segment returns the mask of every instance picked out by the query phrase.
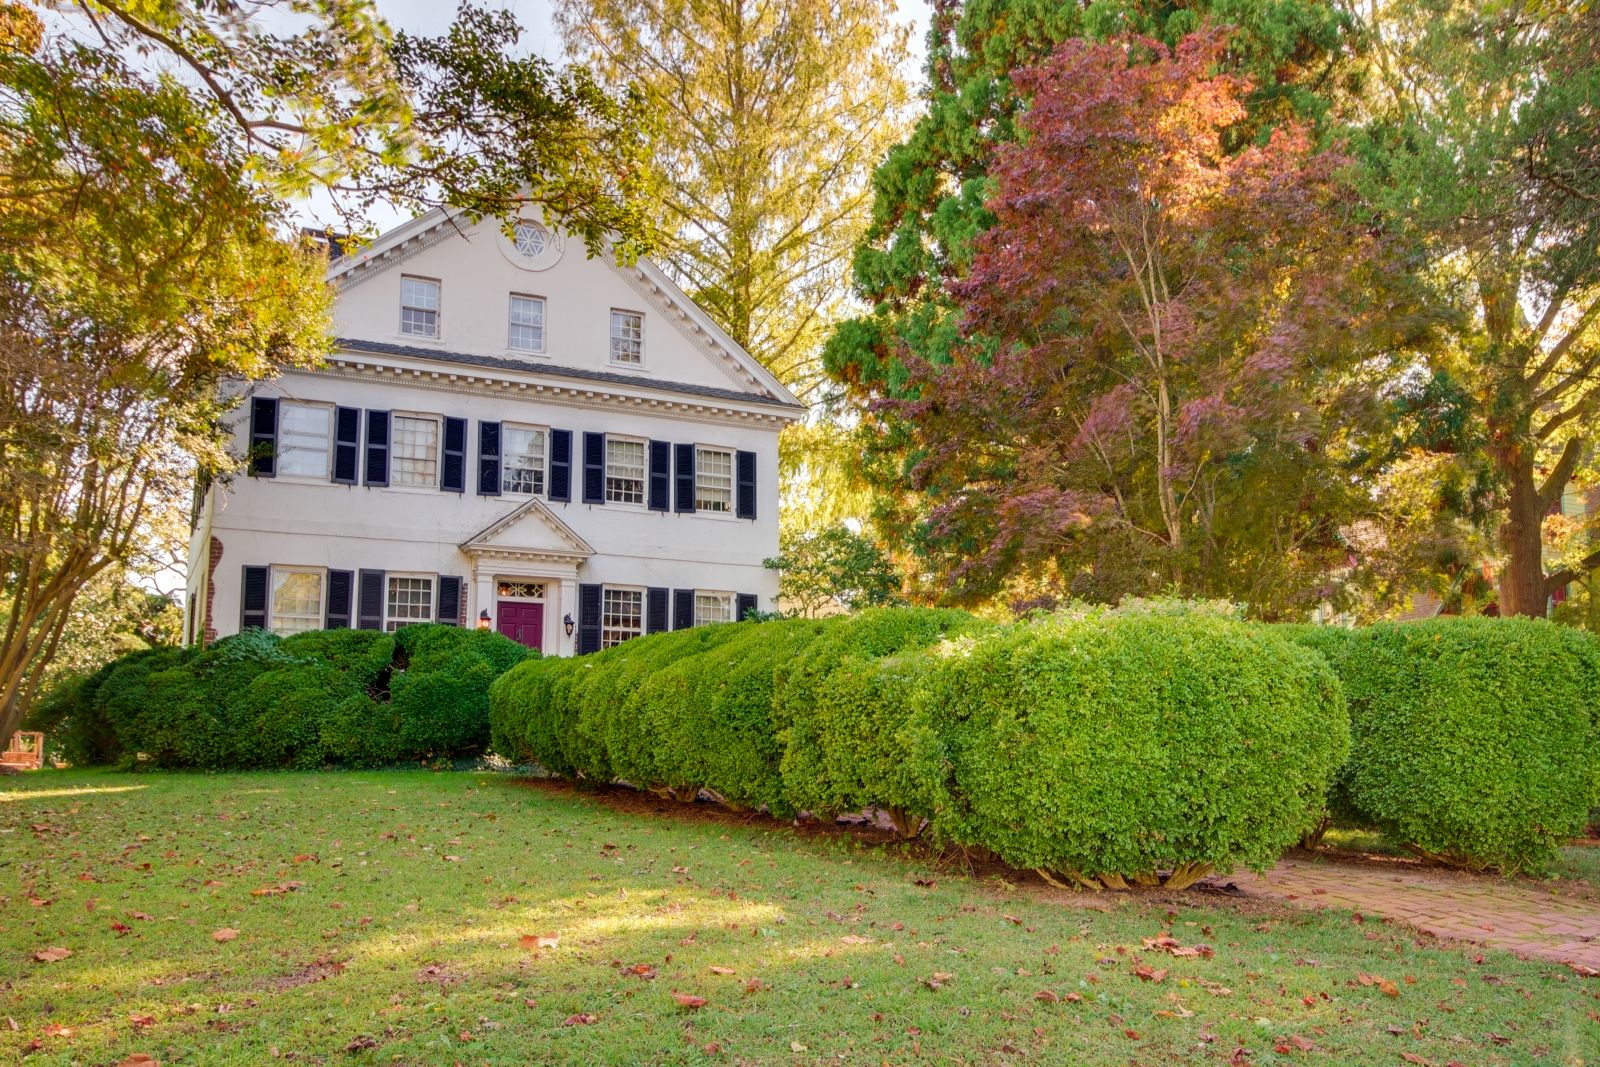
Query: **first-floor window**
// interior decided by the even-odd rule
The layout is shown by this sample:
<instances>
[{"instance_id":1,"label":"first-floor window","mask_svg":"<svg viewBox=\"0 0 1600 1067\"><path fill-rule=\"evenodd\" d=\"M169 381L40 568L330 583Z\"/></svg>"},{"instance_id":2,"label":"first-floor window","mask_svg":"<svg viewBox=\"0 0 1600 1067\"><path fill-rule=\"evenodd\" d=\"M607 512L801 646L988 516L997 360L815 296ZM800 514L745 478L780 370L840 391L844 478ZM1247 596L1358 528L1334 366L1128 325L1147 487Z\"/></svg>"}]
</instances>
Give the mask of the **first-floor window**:
<instances>
[{"instance_id":1,"label":"first-floor window","mask_svg":"<svg viewBox=\"0 0 1600 1067\"><path fill-rule=\"evenodd\" d=\"M332 421L332 408L325 405L285 401L280 404L277 450L278 465L277 470L280 475L325 479L329 477Z\"/></svg>"},{"instance_id":2,"label":"first-floor window","mask_svg":"<svg viewBox=\"0 0 1600 1067\"><path fill-rule=\"evenodd\" d=\"M271 571L272 598L269 625L273 632L284 635L322 628L322 571L313 569L273 567Z\"/></svg>"},{"instance_id":3,"label":"first-floor window","mask_svg":"<svg viewBox=\"0 0 1600 1067\"><path fill-rule=\"evenodd\" d=\"M646 458L646 445L644 441L616 438L607 435L606 439L605 500L609 502L640 504L644 503L644 485Z\"/></svg>"},{"instance_id":4,"label":"first-floor window","mask_svg":"<svg viewBox=\"0 0 1600 1067\"><path fill-rule=\"evenodd\" d=\"M385 629L392 632L406 625L433 621L433 581L432 577L390 576L388 581Z\"/></svg>"},{"instance_id":5,"label":"first-floor window","mask_svg":"<svg viewBox=\"0 0 1600 1067\"><path fill-rule=\"evenodd\" d=\"M707 592L696 591L694 605L695 609L694 622L696 626L709 624L735 621L735 599L733 593Z\"/></svg>"},{"instance_id":6,"label":"first-floor window","mask_svg":"<svg viewBox=\"0 0 1600 1067\"><path fill-rule=\"evenodd\" d=\"M601 648L612 647L641 634L643 630L643 592L638 590L607 588L602 591Z\"/></svg>"},{"instance_id":7,"label":"first-floor window","mask_svg":"<svg viewBox=\"0 0 1600 1067\"><path fill-rule=\"evenodd\" d=\"M504 452L502 480L502 491L506 493L522 493L538 495L544 493L546 435L545 430L502 424L502 445Z\"/></svg>"},{"instance_id":8,"label":"first-floor window","mask_svg":"<svg viewBox=\"0 0 1600 1067\"><path fill-rule=\"evenodd\" d=\"M392 440L391 485L400 486L439 488L438 466L439 421L435 418L397 415L393 417Z\"/></svg>"}]
</instances>

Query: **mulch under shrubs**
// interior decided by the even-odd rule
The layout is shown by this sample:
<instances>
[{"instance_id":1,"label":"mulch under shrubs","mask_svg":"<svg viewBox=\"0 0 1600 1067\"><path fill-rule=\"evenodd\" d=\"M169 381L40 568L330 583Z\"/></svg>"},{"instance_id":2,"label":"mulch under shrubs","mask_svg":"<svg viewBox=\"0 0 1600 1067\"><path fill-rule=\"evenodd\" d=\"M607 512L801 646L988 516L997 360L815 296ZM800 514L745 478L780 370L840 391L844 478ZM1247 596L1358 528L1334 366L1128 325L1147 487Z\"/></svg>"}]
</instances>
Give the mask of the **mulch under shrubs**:
<instances>
[{"instance_id":1,"label":"mulch under shrubs","mask_svg":"<svg viewBox=\"0 0 1600 1067\"><path fill-rule=\"evenodd\" d=\"M1317 627L1282 628L1329 659L1343 682L1352 722L1352 750L1332 796L1334 815L1342 822L1372 827L1421 854L1457 865L1517 871L1543 869L1566 839L1581 834L1600 792L1600 645L1591 634L1535 619L1444 618L1427 621L1376 625L1351 630Z\"/></svg>"},{"instance_id":2,"label":"mulch under shrubs","mask_svg":"<svg viewBox=\"0 0 1600 1067\"><path fill-rule=\"evenodd\" d=\"M364 767L447 758L486 751L490 737L488 691L497 676L536 653L498 634L429 624L406 627L393 634L361 630L313 631L282 639L261 630L247 631L204 648L150 650L123 657L40 705L33 719L57 736L66 760L78 764L141 764L169 768L311 768L333 763Z\"/></svg>"},{"instance_id":3,"label":"mulch under shrubs","mask_svg":"<svg viewBox=\"0 0 1600 1067\"><path fill-rule=\"evenodd\" d=\"M1102 614L996 627L959 612L881 608L841 619L731 624L637 640L585 659L524 664L508 672L490 691L496 743L510 758L536 761L554 772L606 782L616 778L687 801L706 790L735 808L762 806L779 815L802 809L824 814L871 806L890 812L903 835L920 832L1085 886L1189 881L1212 869L1267 865L1315 821L1347 745L1348 726L1337 681L1323 659L1284 637L1213 615Z\"/></svg>"}]
</instances>

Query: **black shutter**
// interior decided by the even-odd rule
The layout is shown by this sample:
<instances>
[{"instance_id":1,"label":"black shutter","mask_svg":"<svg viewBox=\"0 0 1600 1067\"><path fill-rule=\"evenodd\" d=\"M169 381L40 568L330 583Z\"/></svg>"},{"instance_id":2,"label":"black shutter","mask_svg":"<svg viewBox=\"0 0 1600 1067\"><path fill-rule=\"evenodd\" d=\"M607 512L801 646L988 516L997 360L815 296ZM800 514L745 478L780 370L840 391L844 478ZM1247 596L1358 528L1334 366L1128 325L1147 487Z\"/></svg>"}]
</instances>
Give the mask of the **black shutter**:
<instances>
[{"instance_id":1,"label":"black shutter","mask_svg":"<svg viewBox=\"0 0 1600 1067\"><path fill-rule=\"evenodd\" d=\"M602 586L598 584L580 584L578 589L579 613L577 653L581 655L599 651L601 642L601 624Z\"/></svg>"},{"instance_id":2,"label":"black shutter","mask_svg":"<svg viewBox=\"0 0 1600 1067\"><path fill-rule=\"evenodd\" d=\"M751 451L737 451L736 456L736 514L739 519L755 519L757 515L756 506L756 454Z\"/></svg>"},{"instance_id":3,"label":"black shutter","mask_svg":"<svg viewBox=\"0 0 1600 1067\"><path fill-rule=\"evenodd\" d=\"M463 622L463 578L459 576L447 576L441 575L438 580L438 591L436 617L437 623L460 626Z\"/></svg>"},{"instance_id":4,"label":"black shutter","mask_svg":"<svg viewBox=\"0 0 1600 1067\"><path fill-rule=\"evenodd\" d=\"M332 482L353 485L358 481L359 465L361 410L357 408L337 407L335 411L335 437Z\"/></svg>"},{"instance_id":5,"label":"black shutter","mask_svg":"<svg viewBox=\"0 0 1600 1067\"><path fill-rule=\"evenodd\" d=\"M329 570L327 574L327 602L325 624L325 629L336 629L349 628L351 624L351 616L354 572L346 570Z\"/></svg>"},{"instance_id":6,"label":"black shutter","mask_svg":"<svg viewBox=\"0 0 1600 1067\"><path fill-rule=\"evenodd\" d=\"M465 493L466 434L467 422L464 418L445 417L443 421L443 441L440 490L448 492Z\"/></svg>"},{"instance_id":7,"label":"black shutter","mask_svg":"<svg viewBox=\"0 0 1600 1067\"><path fill-rule=\"evenodd\" d=\"M249 460L249 473L254 476L273 477L276 471L276 458L278 411L278 399L269 397L253 397L251 402Z\"/></svg>"},{"instance_id":8,"label":"black shutter","mask_svg":"<svg viewBox=\"0 0 1600 1067\"><path fill-rule=\"evenodd\" d=\"M735 621L744 621L749 613L758 608L758 597L753 594L740 593L736 595L736 604Z\"/></svg>"},{"instance_id":9,"label":"black shutter","mask_svg":"<svg viewBox=\"0 0 1600 1067\"><path fill-rule=\"evenodd\" d=\"M694 591L690 589L675 589L673 593L673 629L678 630L692 628L694 624Z\"/></svg>"},{"instance_id":10,"label":"black shutter","mask_svg":"<svg viewBox=\"0 0 1600 1067\"><path fill-rule=\"evenodd\" d=\"M358 606L358 625L361 630L381 630L383 626L383 612L385 572L380 570L364 570L359 571Z\"/></svg>"},{"instance_id":11,"label":"black shutter","mask_svg":"<svg viewBox=\"0 0 1600 1067\"><path fill-rule=\"evenodd\" d=\"M646 632L650 634L665 632L670 629L670 613L669 609L670 589L653 586L646 591Z\"/></svg>"},{"instance_id":12,"label":"black shutter","mask_svg":"<svg viewBox=\"0 0 1600 1067\"><path fill-rule=\"evenodd\" d=\"M670 507L671 473L671 446L669 442L651 440L649 444L649 473L648 508L657 511L668 511Z\"/></svg>"},{"instance_id":13,"label":"black shutter","mask_svg":"<svg viewBox=\"0 0 1600 1067\"><path fill-rule=\"evenodd\" d=\"M268 624L268 601L270 581L270 568L263 566L244 566L242 570L241 603L241 630L250 628L265 629Z\"/></svg>"},{"instance_id":14,"label":"black shutter","mask_svg":"<svg viewBox=\"0 0 1600 1067\"><path fill-rule=\"evenodd\" d=\"M548 497L550 501L566 502L571 500L571 489L570 482L572 451L572 432L568 430L553 430L549 434L550 456L549 460Z\"/></svg>"},{"instance_id":15,"label":"black shutter","mask_svg":"<svg viewBox=\"0 0 1600 1067\"><path fill-rule=\"evenodd\" d=\"M365 484L371 486L387 486L389 482L390 413L386 411L368 410L367 416Z\"/></svg>"},{"instance_id":16,"label":"black shutter","mask_svg":"<svg viewBox=\"0 0 1600 1067\"><path fill-rule=\"evenodd\" d=\"M603 503L605 496L605 434L585 432L583 436L583 494L582 499L584 503Z\"/></svg>"},{"instance_id":17,"label":"black shutter","mask_svg":"<svg viewBox=\"0 0 1600 1067\"><path fill-rule=\"evenodd\" d=\"M676 503L675 510L680 513L695 512L695 446L691 444L678 444L674 446L675 458Z\"/></svg>"},{"instance_id":18,"label":"black shutter","mask_svg":"<svg viewBox=\"0 0 1600 1067\"><path fill-rule=\"evenodd\" d=\"M499 422L479 421L479 453L478 494L496 496L501 494L502 489L501 468L501 426Z\"/></svg>"}]
</instances>

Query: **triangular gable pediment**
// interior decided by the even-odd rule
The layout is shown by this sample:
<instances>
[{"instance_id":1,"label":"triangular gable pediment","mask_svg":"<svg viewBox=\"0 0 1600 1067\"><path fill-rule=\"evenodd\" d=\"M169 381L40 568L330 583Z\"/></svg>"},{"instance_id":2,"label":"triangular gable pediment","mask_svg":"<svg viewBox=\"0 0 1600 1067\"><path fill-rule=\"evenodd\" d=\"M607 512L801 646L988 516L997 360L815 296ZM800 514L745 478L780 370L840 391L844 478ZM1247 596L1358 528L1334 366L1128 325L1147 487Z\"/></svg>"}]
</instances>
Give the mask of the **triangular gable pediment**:
<instances>
[{"instance_id":1,"label":"triangular gable pediment","mask_svg":"<svg viewBox=\"0 0 1600 1067\"><path fill-rule=\"evenodd\" d=\"M537 498L530 498L461 543L459 547L469 555L488 556L533 556L577 562L592 556L595 551L585 540L558 518L543 501Z\"/></svg>"},{"instance_id":2,"label":"triangular gable pediment","mask_svg":"<svg viewBox=\"0 0 1600 1067\"><path fill-rule=\"evenodd\" d=\"M805 407L771 372L735 341L657 265L642 257L632 264L620 264L612 254L609 240L602 260L620 280L667 321L740 390L763 395L780 404ZM329 262L328 281L342 290L355 286L449 239L468 240L470 231L496 225L493 219L470 225L459 216L437 208L377 237L373 242ZM639 376L640 385L649 385L650 375Z\"/></svg>"}]
</instances>

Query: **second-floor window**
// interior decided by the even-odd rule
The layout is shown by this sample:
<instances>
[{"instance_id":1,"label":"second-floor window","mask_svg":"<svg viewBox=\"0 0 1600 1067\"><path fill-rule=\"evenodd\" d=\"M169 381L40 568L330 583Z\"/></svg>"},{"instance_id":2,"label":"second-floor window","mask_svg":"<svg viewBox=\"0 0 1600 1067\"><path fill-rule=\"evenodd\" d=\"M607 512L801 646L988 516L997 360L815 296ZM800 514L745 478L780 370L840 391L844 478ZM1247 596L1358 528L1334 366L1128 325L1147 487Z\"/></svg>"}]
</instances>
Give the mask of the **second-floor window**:
<instances>
[{"instance_id":1,"label":"second-floor window","mask_svg":"<svg viewBox=\"0 0 1600 1067\"><path fill-rule=\"evenodd\" d=\"M637 312L612 309L610 321L610 360L614 363L633 365L642 365L643 314Z\"/></svg>"},{"instance_id":2,"label":"second-floor window","mask_svg":"<svg viewBox=\"0 0 1600 1067\"><path fill-rule=\"evenodd\" d=\"M646 443L642 441L606 436L605 497L607 502L642 504L644 500L644 487L646 464Z\"/></svg>"},{"instance_id":3,"label":"second-floor window","mask_svg":"<svg viewBox=\"0 0 1600 1067\"><path fill-rule=\"evenodd\" d=\"M696 448L695 505L697 511L724 513L732 512L733 490L733 454L729 451L720 449Z\"/></svg>"},{"instance_id":4,"label":"second-floor window","mask_svg":"<svg viewBox=\"0 0 1600 1067\"><path fill-rule=\"evenodd\" d=\"M412 276L401 276L401 311L400 332L405 335L433 338L439 337L440 281Z\"/></svg>"},{"instance_id":5,"label":"second-floor window","mask_svg":"<svg viewBox=\"0 0 1600 1067\"><path fill-rule=\"evenodd\" d=\"M439 447L439 421L433 417L394 415L392 422L392 452L390 484L397 486L435 488L439 487L438 457Z\"/></svg>"},{"instance_id":6,"label":"second-floor window","mask_svg":"<svg viewBox=\"0 0 1600 1067\"><path fill-rule=\"evenodd\" d=\"M280 475L325 479L329 476L332 409L328 406L284 401L280 405L277 445L277 470Z\"/></svg>"},{"instance_id":7,"label":"second-floor window","mask_svg":"<svg viewBox=\"0 0 1600 1067\"><path fill-rule=\"evenodd\" d=\"M517 351L542 352L545 347L544 325L545 321L545 300L536 297L512 295L510 299L508 342L510 348Z\"/></svg>"},{"instance_id":8,"label":"second-floor window","mask_svg":"<svg viewBox=\"0 0 1600 1067\"><path fill-rule=\"evenodd\" d=\"M544 430L507 424L502 424L502 444L504 455L502 471L502 491L508 493L542 494L545 488L546 452L546 434Z\"/></svg>"}]
</instances>

